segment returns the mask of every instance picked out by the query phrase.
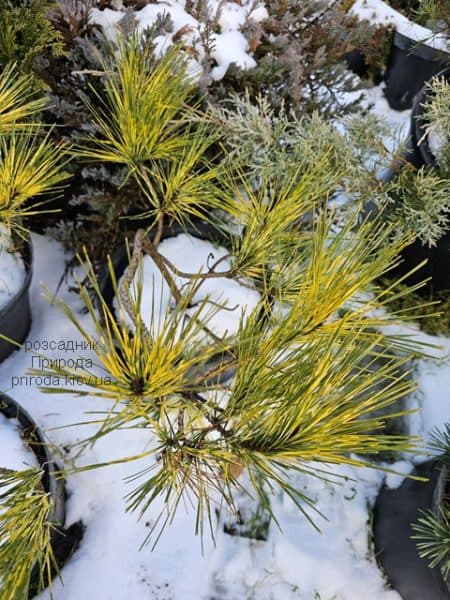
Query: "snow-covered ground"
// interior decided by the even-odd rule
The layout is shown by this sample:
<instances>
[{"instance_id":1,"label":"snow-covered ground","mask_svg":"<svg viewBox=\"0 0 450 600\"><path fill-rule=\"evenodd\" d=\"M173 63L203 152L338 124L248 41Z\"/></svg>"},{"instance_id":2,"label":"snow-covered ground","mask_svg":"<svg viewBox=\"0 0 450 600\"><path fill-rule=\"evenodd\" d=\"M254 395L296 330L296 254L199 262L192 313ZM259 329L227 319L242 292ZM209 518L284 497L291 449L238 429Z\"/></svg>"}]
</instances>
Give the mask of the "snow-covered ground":
<instances>
[{"instance_id":1,"label":"snow-covered ground","mask_svg":"<svg viewBox=\"0 0 450 600\"><path fill-rule=\"evenodd\" d=\"M0 414L0 446L1 468L21 470L30 466L37 466L36 458L29 448L25 445L20 435L20 429L16 420L7 418L2 414Z\"/></svg>"},{"instance_id":2,"label":"snow-covered ground","mask_svg":"<svg viewBox=\"0 0 450 600\"><path fill-rule=\"evenodd\" d=\"M54 600L78 600L85 597L97 600L192 599L271 599L324 598L361 599L398 598L396 592L384 590L384 581L371 553L368 508L373 502L384 476L372 470L348 467L332 468L331 472L344 476L335 485L305 476L295 475L296 485L317 500L317 507L329 520L315 517L322 532L316 532L289 499L281 493L273 498L273 509L279 520L281 529L271 522L267 543L226 535L220 527L217 531L216 546L205 534L203 552L200 538L194 535L195 511L180 508L172 525L167 527L154 551L150 546L139 549L161 507L157 501L140 521L125 512L124 496L130 489L122 479L138 470L144 461L70 475L66 484L69 493L67 524L82 519L87 528L80 547L62 571L63 583L54 583ZM0 365L0 388L22 403L60 451L64 446L75 442L81 433L78 428L57 428L85 419L85 412L106 408L104 402L93 398L41 393L26 374L27 369L38 364L36 357L45 342L57 341L70 348L82 340L58 309L42 298L39 281L55 291L64 266L64 254L58 243L34 234L35 269L31 290L33 321L27 345L30 351L20 350ZM115 432L84 453L77 461L78 465L95 463L142 451L148 445L148 432ZM78 296L68 291L66 283L59 293L76 310L82 308ZM74 352L48 351L50 357L67 359L78 357ZM47 599L51 596L47 590L39 597ZM85 325L89 317L80 315ZM82 356L86 360L90 355L86 351Z\"/></svg>"}]
</instances>

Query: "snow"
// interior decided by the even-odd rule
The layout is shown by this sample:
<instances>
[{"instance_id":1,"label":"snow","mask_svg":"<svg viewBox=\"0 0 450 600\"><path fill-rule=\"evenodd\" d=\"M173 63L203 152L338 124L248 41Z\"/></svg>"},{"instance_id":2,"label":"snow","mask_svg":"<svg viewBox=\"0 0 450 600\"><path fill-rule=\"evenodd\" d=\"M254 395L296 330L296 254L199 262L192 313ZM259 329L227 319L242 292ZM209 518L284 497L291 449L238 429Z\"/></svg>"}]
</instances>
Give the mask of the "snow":
<instances>
[{"instance_id":1,"label":"snow","mask_svg":"<svg viewBox=\"0 0 450 600\"><path fill-rule=\"evenodd\" d=\"M244 0L240 3L217 0L208 0L207 4L208 18L211 22L214 32L210 34L210 41L212 46L211 57L216 63L211 72L212 80L221 80L232 63L243 69L249 69L256 66L256 62L249 52L247 39L240 30L249 19L258 22L268 17L268 13L263 3L250 0ZM173 43L175 39L192 48L188 63L188 73L197 78L202 74L201 62L205 57L205 50L201 39L206 30L205 21L196 18L186 10L186 2L182 0L168 0L148 4L139 10L132 11L139 32L154 25L159 16L168 15L172 23L172 31L155 37L155 51L157 55L163 55ZM116 27L125 15L126 11L106 9L92 9L90 15L90 21L101 26L109 39L115 39L117 32Z\"/></svg>"},{"instance_id":2,"label":"snow","mask_svg":"<svg viewBox=\"0 0 450 600\"><path fill-rule=\"evenodd\" d=\"M393 151L395 140L404 140L407 136L409 132L411 115L411 110L395 111L390 109L388 102L383 92L384 88L383 82L382 84L363 90L363 106L370 108L371 112L376 115L385 120L390 127L392 132L392 139L387 140L387 148L389 152Z\"/></svg>"},{"instance_id":3,"label":"snow","mask_svg":"<svg viewBox=\"0 0 450 600\"><path fill-rule=\"evenodd\" d=\"M247 12L244 6L241 6L235 3L229 2L225 2L222 7L218 6L219 16L218 22L220 26L222 31L231 30L236 29L236 27L241 27L245 23L247 16Z\"/></svg>"},{"instance_id":4,"label":"snow","mask_svg":"<svg viewBox=\"0 0 450 600\"><path fill-rule=\"evenodd\" d=\"M15 419L9 419L0 412L0 467L15 470L22 470L32 466L37 466L36 458L29 448L25 445L20 435L20 427Z\"/></svg>"},{"instance_id":5,"label":"snow","mask_svg":"<svg viewBox=\"0 0 450 600\"><path fill-rule=\"evenodd\" d=\"M119 11L106 8L104 10L100 10L96 8L92 8L90 14L90 22L95 23L102 26L105 35L108 39L113 40L115 39L117 30L116 27L120 21L124 17L124 13Z\"/></svg>"},{"instance_id":6,"label":"snow","mask_svg":"<svg viewBox=\"0 0 450 600\"><path fill-rule=\"evenodd\" d=\"M448 142L448 138L444 132L437 130L435 131L429 131L427 135L427 139L428 147L438 163L440 163L442 160L443 149L447 146Z\"/></svg>"},{"instance_id":7,"label":"snow","mask_svg":"<svg viewBox=\"0 0 450 600\"><path fill-rule=\"evenodd\" d=\"M255 8L252 8L249 14L252 20L256 22L260 22L268 18L269 14L267 10L262 4L258 4Z\"/></svg>"},{"instance_id":8,"label":"snow","mask_svg":"<svg viewBox=\"0 0 450 600\"><path fill-rule=\"evenodd\" d=\"M409 461L398 461L389 467L396 473L386 473L385 484L389 489L396 489L401 485L404 480L405 476L411 473L413 469L413 464Z\"/></svg>"},{"instance_id":9,"label":"snow","mask_svg":"<svg viewBox=\"0 0 450 600\"><path fill-rule=\"evenodd\" d=\"M26 277L26 269L19 252L11 252L11 241L7 230L4 226L0 225L0 312L21 289Z\"/></svg>"},{"instance_id":10,"label":"snow","mask_svg":"<svg viewBox=\"0 0 450 600\"><path fill-rule=\"evenodd\" d=\"M179 4L175 3L170 5L167 3L159 3L155 4L150 4L135 13L135 17L140 29L144 29L151 26L156 22L158 15L168 14L172 20L173 26L173 31L176 32L185 26L195 28L198 24L197 20L183 10L183 9Z\"/></svg>"},{"instance_id":11,"label":"snow","mask_svg":"<svg viewBox=\"0 0 450 600\"><path fill-rule=\"evenodd\" d=\"M435 359L421 360L417 362L415 377L419 384L422 426L424 434L428 437L429 433L436 427L441 427L446 422L450 422L450 405L448 392L450 388L450 338L440 338L437 340L431 336L422 335L423 339L430 341L439 342L440 348L435 351Z\"/></svg>"},{"instance_id":12,"label":"snow","mask_svg":"<svg viewBox=\"0 0 450 600\"><path fill-rule=\"evenodd\" d=\"M384 583L371 554L368 532L368 519L367 504L372 505L383 476L368 469L355 469L350 466L331 470L339 472L341 478L336 485L302 475L293 476L297 487L303 489L318 501L317 508L328 516L328 522L316 516L320 532L312 528L305 518L299 517L298 509L286 496L279 494L273 498L273 506L281 528L271 524L268 542L253 542L240 538L228 538L226 547L219 552L219 547L226 537L223 533L218 539L218 546L215 557L214 578L218 598L254 598L259 600L284 599L341 598L356 600L365 597L369 599L399 599L398 593L384 589Z\"/></svg>"},{"instance_id":13,"label":"snow","mask_svg":"<svg viewBox=\"0 0 450 600\"><path fill-rule=\"evenodd\" d=\"M246 52L248 44L246 39L240 32L231 30L220 34L215 34L212 36L214 45L212 54L218 65L212 69L211 75L214 80L219 80L224 77L229 67L232 63L245 70L256 66L256 61L250 56Z\"/></svg>"},{"instance_id":14,"label":"snow","mask_svg":"<svg viewBox=\"0 0 450 600\"><path fill-rule=\"evenodd\" d=\"M355 14L361 19L368 19L372 24L385 25L393 25L396 31L412 40L442 51L448 52L450 48L449 41L447 37L440 33L435 33L428 29L411 21L406 17L391 7L382 0L356 0L351 8L351 13Z\"/></svg>"}]
</instances>

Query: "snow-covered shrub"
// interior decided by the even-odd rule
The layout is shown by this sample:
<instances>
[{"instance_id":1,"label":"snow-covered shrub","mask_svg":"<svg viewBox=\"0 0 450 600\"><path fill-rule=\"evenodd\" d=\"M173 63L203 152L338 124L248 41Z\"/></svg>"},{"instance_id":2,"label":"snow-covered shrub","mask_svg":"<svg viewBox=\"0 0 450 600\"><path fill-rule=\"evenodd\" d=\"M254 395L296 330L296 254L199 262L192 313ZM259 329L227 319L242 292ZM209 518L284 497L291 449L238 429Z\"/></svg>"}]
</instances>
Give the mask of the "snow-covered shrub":
<instances>
[{"instance_id":1,"label":"snow-covered shrub","mask_svg":"<svg viewBox=\"0 0 450 600\"><path fill-rule=\"evenodd\" d=\"M340 111L338 87L353 86L354 80L341 64L334 64L352 45L364 45L365 36L373 35L373 29L356 28L356 18L348 16L341 2L319 9L316 2L287 2L285 19L280 22L280 30L276 32L276 23L284 5L276 2L266 7L261 1L231 2L204 0L181 2L110 2L71 0L61 0L59 7L50 13L50 17L64 44L64 56L56 57L48 53L43 59L45 63L45 83L48 87L51 102L44 119L59 126L53 130L54 140L75 139L91 130L90 114L84 102L97 103L96 96L104 95L104 80L101 63L115 51L104 35L117 39L116 24L129 34L135 26L141 32L143 45L155 43L156 55L175 43L186 51L188 66L199 85L197 93L203 89L212 104L229 96L232 91L248 87L250 94L262 94L275 110L294 108L298 111L320 107L326 112ZM126 178L122 165L92 160L87 165L76 158L71 163L72 181L60 202L53 204L60 211L35 221L35 226L45 228L68 246L79 250L86 244L101 259L110 249L110 244L121 238L125 229L134 226L134 222L122 218L142 212L145 207L145 198L133 178ZM297 29L290 32L289 16L297 21ZM369 43L366 47L369 55L376 51ZM323 84L330 74L331 83ZM97 232L94 238L91 233L94 226Z\"/></svg>"},{"instance_id":2,"label":"snow-covered shrub","mask_svg":"<svg viewBox=\"0 0 450 600\"><path fill-rule=\"evenodd\" d=\"M345 67L342 56L356 48L361 49L368 63L373 63L381 58L388 39L386 31L372 26L367 22L362 23L348 13L346 3L341 1L325 3L313 1L307 2L276 0L267 4L268 18L258 24L250 21L242 27L250 47L254 49L255 68L244 71L232 65L222 81L208 90L212 98L225 99L231 90L238 92L247 88L251 96L259 94L266 96L274 107L284 106L299 112L317 110L324 114L344 114L358 105L357 101L350 103L345 98L345 92L356 90L360 82Z\"/></svg>"},{"instance_id":3,"label":"snow-covered shrub","mask_svg":"<svg viewBox=\"0 0 450 600\"><path fill-rule=\"evenodd\" d=\"M232 92L249 88L251 95L264 94L276 108L283 102L297 110L318 109L325 113L338 113L346 106L341 93L356 89L357 80L346 70L342 60L345 53L357 47L362 49L369 61L377 56L385 40L377 28L360 22L348 13L348 3L340 0L327 3L316 0L275 0L268 2L257 0L228 1L222 0L171 0L167 2L150 2L140 9L91 11L91 20L102 25L106 35L114 39L118 25L123 23L125 18L134 20L139 32L149 27L157 55L163 53L173 43L182 44L191 60L191 68L197 75L200 84L212 101L225 98Z\"/></svg>"}]
</instances>

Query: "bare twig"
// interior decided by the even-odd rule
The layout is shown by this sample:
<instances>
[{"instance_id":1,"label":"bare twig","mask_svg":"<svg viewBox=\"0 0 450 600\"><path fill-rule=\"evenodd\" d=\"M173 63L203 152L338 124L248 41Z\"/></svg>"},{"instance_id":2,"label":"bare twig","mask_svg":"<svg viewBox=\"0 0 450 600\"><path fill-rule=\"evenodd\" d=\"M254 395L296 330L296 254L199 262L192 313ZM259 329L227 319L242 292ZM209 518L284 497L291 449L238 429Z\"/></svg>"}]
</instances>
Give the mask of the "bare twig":
<instances>
[{"instance_id":1,"label":"bare twig","mask_svg":"<svg viewBox=\"0 0 450 600\"><path fill-rule=\"evenodd\" d=\"M202 385L207 385L219 380L220 376L224 373L228 373L225 379L228 379L234 375L236 371L237 365L237 359L233 354L230 360L213 365L211 369L198 375L194 382L195 386ZM229 351L229 354L232 354L232 351Z\"/></svg>"},{"instance_id":2,"label":"bare twig","mask_svg":"<svg viewBox=\"0 0 450 600\"><path fill-rule=\"evenodd\" d=\"M147 253L152 259L158 268L167 284L173 297L178 304L183 301L183 297L168 269L165 263L165 257L159 253L153 242L145 236L145 231L141 229L135 233L134 245L132 257L119 286L119 295L124 307L132 320L135 326L137 326L137 318L135 314L131 303L127 294L137 269L139 258L143 253ZM195 317L195 322L200 325L201 329L217 343L222 344L223 340L215 334L205 325L200 320ZM145 341L150 342L151 338L148 330L144 327ZM192 296L195 291L194 289L190 295Z\"/></svg>"},{"instance_id":3,"label":"bare twig","mask_svg":"<svg viewBox=\"0 0 450 600\"><path fill-rule=\"evenodd\" d=\"M156 248L160 243L163 231L164 215L165 214L161 213L158 218L157 229L157 231L153 240L153 243Z\"/></svg>"},{"instance_id":4,"label":"bare twig","mask_svg":"<svg viewBox=\"0 0 450 600\"><path fill-rule=\"evenodd\" d=\"M174 274L180 277L192 280L199 280L203 281L207 279L214 278L233 278L236 272L232 269L226 270L228 271L218 272L213 270L223 261L232 255L228 254L222 257L215 262L206 272L196 273L187 273L179 270L175 266L170 260L165 257L161 255L162 259Z\"/></svg>"},{"instance_id":5,"label":"bare twig","mask_svg":"<svg viewBox=\"0 0 450 600\"><path fill-rule=\"evenodd\" d=\"M160 271L169 288L171 293L178 305L181 302L183 298L173 279L167 269L166 265L164 264L163 257L158 251L155 245L152 241L145 237L145 232L141 229L137 231L135 239L139 236L139 240L141 248L141 252L147 253L153 260Z\"/></svg>"},{"instance_id":6,"label":"bare twig","mask_svg":"<svg viewBox=\"0 0 450 600\"><path fill-rule=\"evenodd\" d=\"M138 321L137 316L129 295L129 291L137 269L142 251L143 236L138 234L144 230L139 230L136 234L134 242L133 251L130 261L118 286L118 291L120 300L128 315L137 329L138 326ZM142 322L144 340L147 344L151 344L151 337L149 332L144 323Z\"/></svg>"}]
</instances>

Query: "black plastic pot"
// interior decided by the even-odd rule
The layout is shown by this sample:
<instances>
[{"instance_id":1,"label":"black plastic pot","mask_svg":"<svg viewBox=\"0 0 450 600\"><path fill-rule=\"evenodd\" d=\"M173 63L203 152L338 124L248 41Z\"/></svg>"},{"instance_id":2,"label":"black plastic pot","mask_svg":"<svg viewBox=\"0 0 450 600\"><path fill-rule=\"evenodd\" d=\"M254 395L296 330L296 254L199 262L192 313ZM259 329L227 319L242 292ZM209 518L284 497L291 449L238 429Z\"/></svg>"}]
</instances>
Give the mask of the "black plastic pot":
<instances>
[{"instance_id":1,"label":"black plastic pot","mask_svg":"<svg viewBox=\"0 0 450 600\"><path fill-rule=\"evenodd\" d=\"M422 283L428 279L427 283L416 291L427 299L433 299L434 294L450 290L450 230L440 238L434 247L422 244L420 240L417 240L402 250L401 255L402 262L396 268L389 271L389 278L398 279L406 275L404 283L411 285ZM386 183L397 176L398 169L402 168L404 160L396 166L386 171L380 180ZM372 203L368 203L363 216L367 216L371 213L377 214L377 207ZM422 267L411 274L412 270L425 260L426 262ZM412 149L404 158L409 160Z\"/></svg>"},{"instance_id":2,"label":"black plastic pot","mask_svg":"<svg viewBox=\"0 0 450 600\"><path fill-rule=\"evenodd\" d=\"M413 106L411 115L409 147L406 159L417 168L424 166L433 167L437 166L436 158L431 151L428 143L428 139L425 133L427 125L423 118L423 106L426 102L429 90L425 84L415 99ZM441 78L443 77L450 81L450 67L433 74L433 77Z\"/></svg>"},{"instance_id":3,"label":"black plastic pot","mask_svg":"<svg viewBox=\"0 0 450 600\"><path fill-rule=\"evenodd\" d=\"M418 240L403 250L402 255L403 262L392 274L396 276L401 276L406 274L424 260L428 261L424 266L405 280L406 283L413 284L419 283L426 279L430 279L429 283L417 291L429 297L436 293L450 290L450 230L437 241L435 246L431 247L424 245ZM427 125L422 118L424 104L428 90L425 85L415 99L411 115L410 132L405 159L417 168L426 167L436 167L436 160L429 147L427 138L424 134ZM436 77L445 77L450 79L450 67L435 74Z\"/></svg>"},{"instance_id":4,"label":"black plastic pot","mask_svg":"<svg viewBox=\"0 0 450 600\"><path fill-rule=\"evenodd\" d=\"M362 78L366 76L369 68L368 62L367 64L364 53L358 48L354 48L354 49L344 54L342 58L347 68L351 71L357 75Z\"/></svg>"},{"instance_id":5,"label":"black plastic pot","mask_svg":"<svg viewBox=\"0 0 450 600\"><path fill-rule=\"evenodd\" d=\"M0 334L14 341L18 344L21 344L27 336L31 322L31 316L29 296L29 291L32 275L33 252L32 247L31 240L27 239L22 251L22 255L26 268L26 275L25 280L20 290L0 311ZM18 346L0 337L0 362L9 356Z\"/></svg>"},{"instance_id":6,"label":"black plastic pot","mask_svg":"<svg viewBox=\"0 0 450 600\"><path fill-rule=\"evenodd\" d=\"M401 254L402 262L396 269L391 271L390 276L399 277L406 274L424 260L427 260L426 264L405 279L405 283L410 284L420 283L429 278L429 281L422 287L416 291L427 298L432 298L434 294L439 294L450 290L450 230L437 241L436 246L432 247L425 246L418 240L406 247Z\"/></svg>"},{"instance_id":7,"label":"black plastic pot","mask_svg":"<svg viewBox=\"0 0 450 600\"><path fill-rule=\"evenodd\" d=\"M60 470L52 455L41 431L28 413L16 401L0 392L0 412L9 419L16 419L19 424L24 441L35 456L38 463L43 472L42 483L44 490L50 493L52 508L49 520L53 527L51 537L51 544L58 567L61 568L78 546L83 533L83 525L79 522L64 530L66 496L64 480L56 474ZM38 571L36 565L31 574L30 590L29 599L37 593L38 579Z\"/></svg>"},{"instance_id":8,"label":"black plastic pot","mask_svg":"<svg viewBox=\"0 0 450 600\"><path fill-rule=\"evenodd\" d=\"M386 84L384 92L390 107L396 110L403 110L411 108L415 96L421 89L426 81L441 70L450 60L450 55L445 52L420 43L409 38L402 34L394 32L389 60L384 78Z\"/></svg>"},{"instance_id":9,"label":"black plastic pot","mask_svg":"<svg viewBox=\"0 0 450 600\"><path fill-rule=\"evenodd\" d=\"M450 593L438 567L430 569L427 560L419 556L415 539L410 539L414 534L411 524L416 523L422 511L433 509L435 498L441 484L441 471L438 461L429 461L414 469L414 475L430 478L427 482L413 480L406 478L400 487L393 490L383 487L377 499L374 509L374 524L373 528L375 551L378 560L391 585L401 596L404 600L450 600Z\"/></svg>"}]
</instances>

